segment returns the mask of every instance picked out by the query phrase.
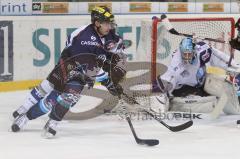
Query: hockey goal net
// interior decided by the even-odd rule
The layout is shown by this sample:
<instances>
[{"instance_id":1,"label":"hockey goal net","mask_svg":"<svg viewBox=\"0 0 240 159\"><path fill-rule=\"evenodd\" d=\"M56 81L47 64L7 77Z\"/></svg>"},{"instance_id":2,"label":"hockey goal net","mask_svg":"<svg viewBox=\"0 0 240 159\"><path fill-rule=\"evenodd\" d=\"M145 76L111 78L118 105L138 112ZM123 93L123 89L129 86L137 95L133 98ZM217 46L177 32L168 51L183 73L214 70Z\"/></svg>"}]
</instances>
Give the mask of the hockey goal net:
<instances>
[{"instance_id":1,"label":"hockey goal net","mask_svg":"<svg viewBox=\"0 0 240 159\"><path fill-rule=\"evenodd\" d=\"M180 41L185 37L176 35L169 33L163 24L160 19L153 19L155 20L141 21L141 27L140 40L138 46L135 60L140 63L146 62L145 68L148 62L148 65L150 71L149 75L150 77L144 80L150 80L143 83L145 84L150 83L151 91L145 91L144 94L134 92L136 93L132 95L138 96L136 95L141 94L139 98L140 99L145 101L145 106L156 104L150 97L155 95L152 90L154 88L156 76L165 72L169 63L171 58L172 52L178 48ZM173 19L169 19L173 26L179 33L183 33L197 36L215 39L227 41L234 37L234 26L235 22L233 18L183 18ZM212 46L220 50L225 53L229 54L232 50L228 44L215 42L211 41L204 41ZM138 90L146 90L145 85L137 85ZM139 71L144 69L140 68L144 65L139 63L138 67ZM137 82L137 78L134 82L136 83L140 83L142 82ZM141 78L141 76L138 77Z\"/></svg>"}]
</instances>

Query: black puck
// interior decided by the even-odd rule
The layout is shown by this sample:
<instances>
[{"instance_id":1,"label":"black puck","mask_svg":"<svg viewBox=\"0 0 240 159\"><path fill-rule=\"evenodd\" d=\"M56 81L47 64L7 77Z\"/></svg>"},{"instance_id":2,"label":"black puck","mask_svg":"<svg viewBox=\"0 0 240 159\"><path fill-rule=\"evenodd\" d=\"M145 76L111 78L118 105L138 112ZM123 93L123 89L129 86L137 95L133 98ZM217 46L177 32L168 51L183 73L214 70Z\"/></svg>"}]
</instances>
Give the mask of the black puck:
<instances>
[{"instance_id":1,"label":"black puck","mask_svg":"<svg viewBox=\"0 0 240 159\"><path fill-rule=\"evenodd\" d=\"M237 120L237 124L240 124L240 120Z\"/></svg>"}]
</instances>

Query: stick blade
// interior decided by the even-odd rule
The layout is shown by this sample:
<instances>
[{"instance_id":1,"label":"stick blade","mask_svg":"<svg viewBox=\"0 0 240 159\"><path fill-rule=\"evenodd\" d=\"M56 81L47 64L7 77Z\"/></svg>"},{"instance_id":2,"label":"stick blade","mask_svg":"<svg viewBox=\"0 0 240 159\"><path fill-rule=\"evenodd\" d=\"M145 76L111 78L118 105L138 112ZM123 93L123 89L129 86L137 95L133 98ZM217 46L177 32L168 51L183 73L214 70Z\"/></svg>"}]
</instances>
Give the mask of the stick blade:
<instances>
[{"instance_id":1,"label":"stick blade","mask_svg":"<svg viewBox=\"0 0 240 159\"><path fill-rule=\"evenodd\" d=\"M138 139L137 142L139 145L144 145L151 146L155 146L159 144L159 140L153 139Z\"/></svg>"},{"instance_id":2,"label":"stick blade","mask_svg":"<svg viewBox=\"0 0 240 159\"><path fill-rule=\"evenodd\" d=\"M193 125L193 121L191 120L181 125L173 127L169 127L170 130L174 132L176 132L184 130L192 126Z\"/></svg>"}]
</instances>

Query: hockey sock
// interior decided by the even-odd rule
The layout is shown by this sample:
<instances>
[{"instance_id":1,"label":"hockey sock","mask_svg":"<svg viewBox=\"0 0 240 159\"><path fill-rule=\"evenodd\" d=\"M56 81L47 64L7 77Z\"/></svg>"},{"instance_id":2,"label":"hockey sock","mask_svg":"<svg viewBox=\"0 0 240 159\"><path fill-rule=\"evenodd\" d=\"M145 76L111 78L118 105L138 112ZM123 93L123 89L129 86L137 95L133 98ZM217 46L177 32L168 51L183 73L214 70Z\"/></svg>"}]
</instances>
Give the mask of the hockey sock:
<instances>
[{"instance_id":1,"label":"hockey sock","mask_svg":"<svg viewBox=\"0 0 240 159\"><path fill-rule=\"evenodd\" d=\"M69 108L63 106L59 104L57 104L57 105L52 108L54 109L52 109L50 114L49 115L50 118L57 121L61 121L67 112L68 112Z\"/></svg>"},{"instance_id":2,"label":"hockey sock","mask_svg":"<svg viewBox=\"0 0 240 159\"><path fill-rule=\"evenodd\" d=\"M39 102L32 107L31 107L27 113L27 118L28 116L29 120L32 120L37 118L47 113L48 112L44 103L43 100L40 100Z\"/></svg>"},{"instance_id":3,"label":"hockey sock","mask_svg":"<svg viewBox=\"0 0 240 159\"><path fill-rule=\"evenodd\" d=\"M52 91L48 96L42 99L32 107L31 107L27 113L27 118L28 116L29 120L31 120L35 119L49 112L52 108L53 107L57 104L57 103L56 99L59 94L57 91Z\"/></svg>"},{"instance_id":4,"label":"hockey sock","mask_svg":"<svg viewBox=\"0 0 240 159\"><path fill-rule=\"evenodd\" d=\"M33 106L37 103L43 98L38 92L39 92L37 87L35 87L30 93L27 97L22 106L23 108L24 109L20 109L19 108L18 113L22 114L20 113L26 113L21 111L27 111Z\"/></svg>"},{"instance_id":5,"label":"hockey sock","mask_svg":"<svg viewBox=\"0 0 240 159\"><path fill-rule=\"evenodd\" d=\"M27 110L28 112L28 110L42 99L43 99L44 96L52 91L53 89L51 85L48 80L43 80L40 85L31 90L30 94L27 97L22 106L26 112ZM26 113L24 112L18 112L18 113L22 114L20 113Z\"/></svg>"}]
</instances>

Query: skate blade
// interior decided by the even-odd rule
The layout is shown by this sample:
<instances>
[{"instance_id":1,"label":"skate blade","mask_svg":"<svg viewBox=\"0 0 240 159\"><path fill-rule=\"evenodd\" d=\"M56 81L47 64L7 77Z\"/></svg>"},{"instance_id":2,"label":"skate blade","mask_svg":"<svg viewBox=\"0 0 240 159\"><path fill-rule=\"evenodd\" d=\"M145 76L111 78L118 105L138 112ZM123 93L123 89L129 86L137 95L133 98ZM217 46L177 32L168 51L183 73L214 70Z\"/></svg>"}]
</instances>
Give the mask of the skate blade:
<instances>
[{"instance_id":1,"label":"skate blade","mask_svg":"<svg viewBox=\"0 0 240 159\"><path fill-rule=\"evenodd\" d=\"M42 138L47 139L52 139L56 138L56 135L54 135L46 131L44 131L41 135Z\"/></svg>"}]
</instances>

